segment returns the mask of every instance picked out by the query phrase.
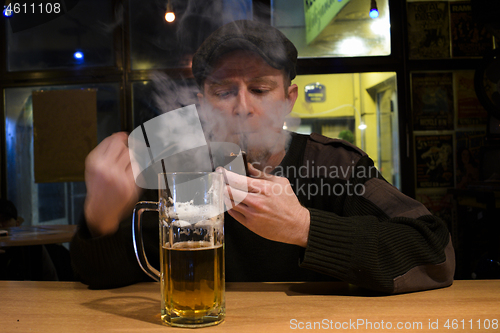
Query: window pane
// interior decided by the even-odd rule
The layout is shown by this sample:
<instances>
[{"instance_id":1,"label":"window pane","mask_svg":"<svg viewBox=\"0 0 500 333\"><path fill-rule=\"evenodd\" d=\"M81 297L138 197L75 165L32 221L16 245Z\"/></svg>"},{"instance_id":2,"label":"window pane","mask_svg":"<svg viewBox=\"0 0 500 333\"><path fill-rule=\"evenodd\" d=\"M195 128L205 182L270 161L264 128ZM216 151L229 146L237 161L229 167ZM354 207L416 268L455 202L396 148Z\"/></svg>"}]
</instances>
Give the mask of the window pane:
<instances>
[{"instance_id":1,"label":"window pane","mask_svg":"<svg viewBox=\"0 0 500 333\"><path fill-rule=\"evenodd\" d=\"M66 199L65 186L61 183L38 183L39 222L41 223L54 220L62 219L66 217L66 209L65 205Z\"/></svg>"},{"instance_id":2,"label":"window pane","mask_svg":"<svg viewBox=\"0 0 500 333\"><path fill-rule=\"evenodd\" d=\"M286 120L284 128L295 132L307 134L314 132L333 138L338 138L348 141L364 150L373 160L375 165L385 178L396 187L400 187L400 178L397 109L396 73L362 73L340 74L306 75L299 75L292 81L299 87L299 94L291 114Z\"/></svg>"},{"instance_id":3,"label":"window pane","mask_svg":"<svg viewBox=\"0 0 500 333\"><path fill-rule=\"evenodd\" d=\"M54 90L88 88L97 89L97 128L98 142L112 133L120 130L119 84L89 84L87 85L46 86L15 88L5 88L6 132L7 176L7 198L15 204L20 215L25 219L25 223L35 225L40 223L55 224L72 224L76 223L81 213L82 206L86 191L83 182L34 183L34 176L32 102L31 91L42 90Z\"/></svg>"},{"instance_id":4,"label":"window pane","mask_svg":"<svg viewBox=\"0 0 500 333\"><path fill-rule=\"evenodd\" d=\"M274 26L278 28L294 43L298 50L299 57L305 58L310 57L338 57L377 56L390 55L391 51L390 38L390 25L388 0L376 0L379 15L376 19L369 16L371 0L339 0L334 2L327 0L272 0L272 21Z\"/></svg>"},{"instance_id":5,"label":"window pane","mask_svg":"<svg viewBox=\"0 0 500 333\"><path fill-rule=\"evenodd\" d=\"M134 128L155 117L163 113L189 105L198 103L197 94L199 90L194 80L173 80L165 76L163 76L154 81L148 81L134 82L132 86L133 94L133 112Z\"/></svg>"},{"instance_id":6,"label":"window pane","mask_svg":"<svg viewBox=\"0 0 500 333\"><path fill-rule=\"evenodd\" d=\"M70 1L66 1L68 10L65 14L63 7L61 15L38 15L19 13L13 13L11 17L6 19L7 43L7 71L19 71L64 68L71 68L85 66L110 66L114 64L113 51L113 26L112 17L113 9L110 1L87 0L85 1L77 1L73 8L69 5ZM32 21L38 18L36 26ZM51 10L56 11L55 6Z\"/></svg>"},{"instance_id":7,"label":"window pane","mask_svg":"<svg viewBox=\"0 0 500 333\"><path fill-rule=\"evenodd\" d=\"M176 18L174 22L170 23L166 22L165 17L167 1L154 1L130 0L130 25L131 65L132 69L147 69L189 67L191 62L192 55L209 34L225 23L238 19L252 18L252 0L232 0L212 1L202 0L180 1L171 1Z\"/></svg>"}]
</instances>

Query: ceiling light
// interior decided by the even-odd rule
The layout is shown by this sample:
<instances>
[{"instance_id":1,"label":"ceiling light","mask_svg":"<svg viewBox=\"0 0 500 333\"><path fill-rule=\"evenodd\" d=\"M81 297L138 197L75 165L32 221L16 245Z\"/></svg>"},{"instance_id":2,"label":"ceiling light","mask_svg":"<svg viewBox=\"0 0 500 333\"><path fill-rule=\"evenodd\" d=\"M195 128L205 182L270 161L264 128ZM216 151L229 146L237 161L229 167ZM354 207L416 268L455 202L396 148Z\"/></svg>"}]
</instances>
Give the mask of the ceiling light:
<instances>
[{"instance_id":1,"label":"ceiling light","mask_svg":"<svg viewBox=\"0 0 500 333\"><path fill-rule=\"evenodd\" d=\"M376 0L371 0L371 3L369 15L372 19L379 17L379 12L377 6Z\"/></svg>"},{"instance_id":2,"label":"ceiling light","mask_svg":"<svg viewBox=\"0 0 500 333\"><path fill-rule=\"evenodd\" d=\"M167 10L165 16L165 20L170 23L174 21L175 19L175 14L173 10L173 8L171 4L170 0L168 0L167 6Z\"/></svg>"}]
</instances>

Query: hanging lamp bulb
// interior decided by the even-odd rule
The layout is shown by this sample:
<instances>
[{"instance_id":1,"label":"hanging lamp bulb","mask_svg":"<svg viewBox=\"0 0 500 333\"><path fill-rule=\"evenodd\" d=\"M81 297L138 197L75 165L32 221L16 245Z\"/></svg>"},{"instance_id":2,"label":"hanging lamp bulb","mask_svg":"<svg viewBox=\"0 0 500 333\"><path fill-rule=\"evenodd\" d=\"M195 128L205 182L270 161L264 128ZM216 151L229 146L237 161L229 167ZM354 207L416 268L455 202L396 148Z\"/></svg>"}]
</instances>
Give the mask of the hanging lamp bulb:
<instances>
[{"instance_id":1,"label":"hanging lamp bulb","mask_svg":"<svg viewBox=\"0 0 500 333\"><path fill-rule=\"evenodd\" d=\"M378 18L379 16L379 12L377 6L376 0L371 0L371 3L369 15L372 19Z\"/></svg>"},{"instance_id":2,"label":"hanging lamp bulb","mask_svg":"<svg viewBox=\"0 0 500 333\"><path fill-rule=\"evenodd\" d=\"M167 5L167 10L165 16L165 20L170 23L174 21L175 19L175 14L173 10L172 4L171 4L170 0L168 0Z\"/></svg>"}]
</instances>

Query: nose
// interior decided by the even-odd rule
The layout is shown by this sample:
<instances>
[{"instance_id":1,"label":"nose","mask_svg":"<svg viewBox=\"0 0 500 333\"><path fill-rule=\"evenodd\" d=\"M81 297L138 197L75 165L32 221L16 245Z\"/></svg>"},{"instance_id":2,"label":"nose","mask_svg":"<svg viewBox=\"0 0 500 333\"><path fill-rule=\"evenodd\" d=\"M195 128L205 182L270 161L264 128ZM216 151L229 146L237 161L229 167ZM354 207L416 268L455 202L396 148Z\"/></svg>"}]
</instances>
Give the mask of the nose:
<instances>
[{"instance_id":1,"label":"nose","mask_svg":"<svg viewBox=\"0 0 500 333\"><path fill-rule=\"evenodd\" d=\"M238 91L238 95L235 101L235 104L233 109L233 113L234 115L243 119L253 116L254 112L255 112L253 104L251 98L251 94L245 89L241 89Z\"/></svg>"}]
</instances>

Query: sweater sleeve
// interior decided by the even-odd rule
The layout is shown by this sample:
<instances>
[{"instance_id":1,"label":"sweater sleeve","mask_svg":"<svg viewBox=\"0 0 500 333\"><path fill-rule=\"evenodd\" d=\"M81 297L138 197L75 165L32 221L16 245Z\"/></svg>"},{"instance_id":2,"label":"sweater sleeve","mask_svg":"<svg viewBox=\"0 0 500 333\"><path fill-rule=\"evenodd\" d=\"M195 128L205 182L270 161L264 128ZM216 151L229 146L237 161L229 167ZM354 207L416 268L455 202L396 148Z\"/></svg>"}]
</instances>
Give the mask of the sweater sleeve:
<instances>
[{"instance_id":1,"label":"sweater sleeve","mask_svg":"<svg viewBox=\"0 0 500 333\"><path fill-rule=\"evenodd\" d=\"M454 253L450 236L445 223L433 215L419 202L410 198L385 181L377 172L377 176L365 175L353 177L342 184L346 190L348 185L357 188L356 193L345 191L343 195L336 197L333 205L342 208L329 210L308 207L311 219L308 244L300 267L311 269L369 289L390 293L408 292L448 286L452 284L455 266ZM358 161L357 166L368 167L374 163L366 155Z\"/></svg>"},{"instance_id":2,"label":"sweater sleeve","mask_svg":"<svg viewBox=\"0 0 500 333\"><path fill-rule=\"evenodd\" d=\"M86 224L84 216L81 218L78 230L71 242L70 247L71 260L76 277L92 289L114 288L129 285L138 282L151 280L142 270L136 260L132 242L131 231L131 218L124 220L115 234L107 236L92 238ZM153 245L155 240L148 240L146 246L146 250L148 250L148 244ZM157 241L156 247L152 246L158 251ZM157 234L157 230L151 234Z\"/></svg>"}]
</instances>

